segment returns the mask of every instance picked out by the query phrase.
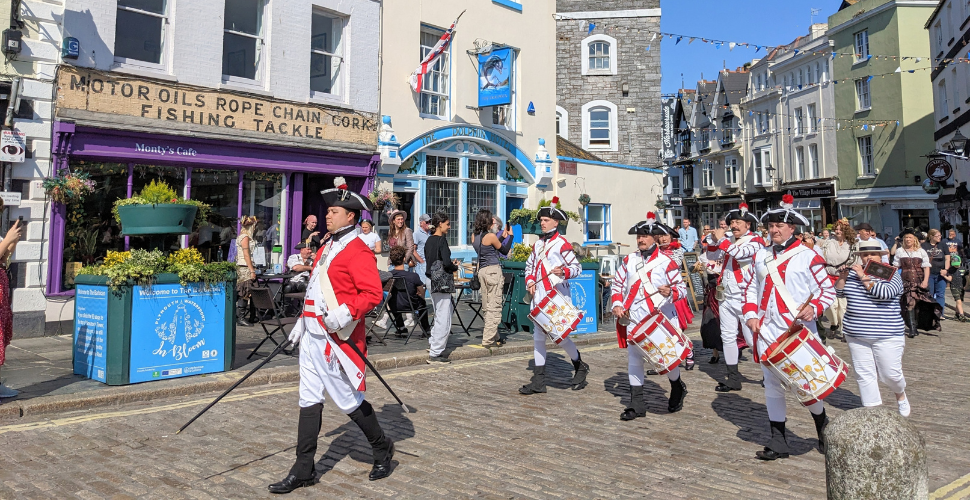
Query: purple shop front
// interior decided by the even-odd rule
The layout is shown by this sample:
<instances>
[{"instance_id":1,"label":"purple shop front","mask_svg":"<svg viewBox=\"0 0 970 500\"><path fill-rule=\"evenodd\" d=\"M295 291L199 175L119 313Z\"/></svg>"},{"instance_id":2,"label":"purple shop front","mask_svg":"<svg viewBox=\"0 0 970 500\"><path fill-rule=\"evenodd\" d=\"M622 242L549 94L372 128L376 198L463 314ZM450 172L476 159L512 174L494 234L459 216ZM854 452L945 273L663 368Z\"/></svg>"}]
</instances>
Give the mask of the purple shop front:
<instances>
[{"instance_id":1,"label":"purple shop front","mask_svg":"<svg viewBox=\"0 0 970 500\"><path fill-rule=\"evenodd\" d=\"M160 168L175 169L184 180L184 196L193 198L193 180L218 178L225 192L228 184L238 184L238 197L235 201L237 218L257 207L252 198L247 205L244 195L249 195L248 179L269 174L282 181L280 190L273 195L280 214L277 228L283 261L301 239L304 217L316 214L322 221L325 209L318 191L331 186L333 176L344 176L353 190L366 193L371 190L380 160L379 154L364 154L320 149L319 141L307 138L307 148L286 147L239 141L204 139L189 136L145 133L81 126L59 120L55 124L52 160L56 171L62 171L79 162L89 165L104 162L122 170L127 163L127 193L121 188L118 196L133 195L133 182L140 167L147 165ZM67 206L54 202L50 238L50 256L48 276L48 295L73 294L73 290L64 290L64 255L67 224ZM125 177L122 173L114 181L124 183ZM269 199L258 203L264 206Z\"/></svg>"}]
</instances>

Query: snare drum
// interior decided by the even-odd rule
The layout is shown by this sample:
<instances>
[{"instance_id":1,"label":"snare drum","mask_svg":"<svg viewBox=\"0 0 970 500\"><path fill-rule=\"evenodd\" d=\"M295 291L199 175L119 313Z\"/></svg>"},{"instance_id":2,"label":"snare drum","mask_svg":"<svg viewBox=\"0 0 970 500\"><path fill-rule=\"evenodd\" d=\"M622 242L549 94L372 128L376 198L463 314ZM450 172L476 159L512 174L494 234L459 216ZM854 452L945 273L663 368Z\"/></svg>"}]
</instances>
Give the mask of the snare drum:
<instances>
[{"instance_id":1,"label":"snare drum","mask_svg":"<svg viewBox=\"0 0 970 500\"><path fill-rule=\"evenodd\" d=\"M799 324L766 348L760 360L762 364L775 374L794 394L802 405L807 406L822 400L839 387L846 377L848 367L830 348L826 348L814 334Z\"/></svg>"},{"instance_id":2,"label":"snare drum","mask_svg":"<svg viewBox=\"0 0 970 500\"><path fill-rule=\"evenodd\" d=\"M583 317L583 312L566 300L555 290L551 290L530 312L529 317L539 327L558 345L565 339L577 328Z\"/></svg>"},{"instance_id":3,"label":"snare drum","mask_svg":"<svg viewBox=\"0 0 970 500\"><path fill-rule=\"evenodd\" d=\"M630 330L627 336L629 343L636 345L640 349L646 360L660 374L665 374L679 366L680 362L692 354L692 343L687 336L661 313L646 317Z\"/></svg>"}]
</instances>

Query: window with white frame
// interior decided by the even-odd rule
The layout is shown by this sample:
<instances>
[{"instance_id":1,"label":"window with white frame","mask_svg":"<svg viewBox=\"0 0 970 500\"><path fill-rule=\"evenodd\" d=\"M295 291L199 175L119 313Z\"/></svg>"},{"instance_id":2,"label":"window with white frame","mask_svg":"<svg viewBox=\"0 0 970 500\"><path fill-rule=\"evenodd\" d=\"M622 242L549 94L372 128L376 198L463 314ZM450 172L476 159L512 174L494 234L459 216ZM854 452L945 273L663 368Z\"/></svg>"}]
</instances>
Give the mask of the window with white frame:
<instances>
[{"instance_id":1,"label":"window with white frame","mask_svg":"<svg viewBox=\"0 0 970 500\"><path fill-rule=\"evenodd\" d=\"M722 144L730 144L734 142L734 133L733 120L731 121L726 121L722 123Z\"/></svg>"},{"instance_id":2,"label":"window with white frame","mask_svg":"<svg viewBox=\"0 0 970 500\"><path fill-rule=\"evenodd\" d=\"M867 60L869 55L869 50L868 31L864 30L854 34L855 61L857 62Z\"/></svg>"},{"instance_id":3,"label":"window with white frame","mask_svg":"<svg viewBox=\"0 0 970 500\"><path fill-rule=\"evenodd\" d=\"M582 58L581 75L616 75L618 63L616 59L619 52L617 48L617 40L610 36L603 34L597 34L585 38L581 43L581 54Z\"/></svg>"},{"instance_id":4,"label":"window with white frame","mask_svg":"<svg viewBox=\"0 0 970 500\"><path fill-rule=\"evenodd\" d=\"M439 211L448 214L453 226L457 226L459 221L460 195L460 184L458 179L460 174L459 159L454 157L430 156L426 157L426 172L428 177L435 178L427 182L427 212L432 214ZM459 230L449 232L447 237L449 244L453 246L458 244Z\"/></svg>"},{"instance_id":5,"label":"window with white frame","mask_svg":"<svg viewBox=\"0 0 970 500\"><path fill-rule=\"evenodd\" d=\"M862 176L875 176L875 169L873 161L872 139L871 135L857 138L861 168L860 169Z\"/></svg>"},{"instance_id":6,"label":"window with white frame","mask_svg":"<svg viewBox=\"0 0 970 500\"><path fill-rule=\"evenodd\" d=\"M557 135L562 137L568 140L568 112L563 108L559 106L556 106L556 131Z\"/></svg>"},{"instance_id":7,"label":"window with white frame","mask_svg":"<svg viewBox=\"0 0 970 500\"><path fill-rule=\"evenodd\" d=\"M447 118L449 114L450 72L450 46L440 56L435 63L424 76L423 79L419 105L421 114L434 117ZM431 52L440 39L444 31L422 26L420 37L419 61L423 60L426 55Z\"/></svg>"},{"instance_id":8,"label":"window with white frame","mask_svg":"<svg viewBox=\"0 0 970 500\"><path fill-rule=\"evenodd\" d=\"M856 80L855 85L856 89L857 105L857 111L863 111L871 108L870 97L870 83L868 77L862 79Z\"/></svg>"},{"instance_id":9,"label":"window with white frame","mask_svg":"<svg viewBox=\"0 0 970 500\"><path fill-rule=\"evenodd\" d=\"M726 185L731 186L737 186L738 184L739 171L738 162L737 158L725 159L725 181Z\"/></svg>"},{"instance_id":10,"label":"window with white frame","mask_svg":"<svg viewBox=\"0 0 970 500\"><path fill-rule=\"evenodd\" d=\"M798 135L802 134L804 130L804 123L803 108L799 107L795 109L795 119L793 125L793 134Z\"/></svg>"},{"instance_id":11,"label":"window with white frame","mask_svg":"<svg viewBox=\"0 0 970 500\"><path fill-rule=\"evenodd\" d=\"M948 117L949 113L948 95L947 94L946 79L939 81L938 88L938 101L940 105L938 107L939 111L938 114L938 118L942 120L944 118Z\"/></svg>"},{"instance_id":12,"label":"window with white frame","mask_svg":"<svg viewBox=\"0 0 970 500\"><path fill-rule=\"evenodd\" d=\"M818 128L817 108L815 104L807 104L807 133L813 133L817 132Z\"/></svg>"},{"instance_id":13,"label":"window with white frame","mask_svg":"<svg viewBox=\"0 0 970 500\"><path fill-rule=\"evenodd\" d=\"M804 79L804 70L800 68L798 72L797 88L801 89L803 85Z\"/></svg>"},{"instance_id":14,"label":"window with white frame","mask_svg":"<svg viewBox=\"0 0 970 500\"><path fill-rule=\"evenodd\" d=\"M466 207L466 220L468 224L467 231L467 244L471 244L474 231L474 224L475 218L480 209L486 209L493 213L497 212L497 184L483 184L470 182L466 184L467 197L465 205Z\"/></svg>"},{"instance_id":15,"label":"window with white frame","mask_svg":"<svg viewBox=\"0 0 970 500\"><path fill-rule=\"evenodd\" d=\"M811 67L810 65L806 68L807 76L807 85L811 85L815 83L815 78Z\"/></svg>"},{"instance_id":16,"label":"window with white frame","mask_svg":"<svg viewBox=\"0 0 970 500\"><path fill-rule=\"evenodd\" d=\"M702 171L702 187L712 189L714 186L714 178L713 180L714 171L713 162L708 161L704 163Z\"/></svg>"},{"instance_id":17,"label":"window with white frame","mask_svg":"<svg viewBox=\"0 0 970 500\"><path fill-rule=\"evenodd\" d=\"M951 87L954 93L953 98L954 105L959 108L960 104L960 100L959 91L958 87L955 85ZM951 70L951 82L957 82L957 69L954 65Z\"/></svg>"},{"instance_id":18,"label":"window with white frame","mask_svg":"<svg viewBox=\"0 0 970 500\"><path fill-rule=\"evenodd\" d=\"M670 176L668 178L670 191L670 195L675 196L680 196L681 192L680 182L681 178L680 176Z\"/></svg>"},{"instance_id":19,"label":"window with white frame","mask_svg":"<svg viewBox=\"0 0 970 500\"><path fill-rule=\"evenodd\" d=\"M830 80L829 73L829 62L827 58L823 60L823 77L824 81L828 81Z\"/></svg>"},{"instance_id":20,"label":"window with white frame","mask_svg":"<svg viewBox=\"0 0 970 500\"><path fill-rule=\"evenodd\" d=\"M615 151L618 149L617 122L617 109L616 105L607 101L593 101L582 106L583 144L585 150Z\"/></svg>"},{"instance_id":21,"label":"window with white frame","mask_svg":"<svg viewBox=\"0 0 970 500\"><path fill-rule=\"evenodd\" d=\"M943 29L941 21L937 21L934 27L934 31L936 43L937 51L942 52L944 51L944 38Z\"/></svg>"},{"instance_id":22,"label":"window with white frame","mask_svg":"<svg viewBox=\"0 0 970 500\"><path fill-rule=\"evenodd\" d=\"M698 146L700 150L710 149L710 130L707 128L703 128L700 133L699 138L699 144Z\"/></svg>"},{"instance_id":23,"label":"window with white frame","mask_svg":"<svg viewBox=\"0 0 970 500\"><path fill-rule=\"evenodd\" d=\"M795 148L796 158L796 165L795 176L796 180L803 180L807 178L807 174L805 168L805 160L804 147L799 146Z\"/></svg>"},{"instance_id":24,"label":"window with white frame","mask_svg":"<svg viewBox=\"0 0 970 500\"><path fill-rule=\"evenodd\" d=\"M693 191L694 187L693 167L691 167L690 170L685 169L683 177L683 189L686 191Z\"/></svg>"},{"instance_id":25,"label":"window with white frame","mask_svg":"<svg viewBox=\"0 0 970 500\"><path fill-rule=\"evenodd\" d=\"M585 242L607 242L611 241L611 217L610 210L611 206L607 204L595 204L591 203L586 205L585 224Z\"/></svg>"},{"instance_id":26,"label":"window with white frame","mask_svg":"<svg viewBox=\"0 0 970 500\"><path fill-rule=\"evenodd\" d=\"M818 148L817 144L811 144L809 147L809 159L811 166L811 172L812 178L816 178L816 179L821 177L820 172L819 165Z\"/></svg>"},{"instance_id":27,"label":"window with white frame","mask_svg":"<svg viewBox=\"0 0 970 500\"><path fill-rule=\"evenodd\" d=\"M821 66L819 62L816 62L815 69L815 83L820 84L822 83L822 77Z\"/></svg>"},{"instance_id":28,"label":"window with white frame","mask_svg":"<svg viewBox=\"0 0 970 500\"><path fill-rule=\"evenodd\" d=\"M786 74L784 77L783 86L783 90L787 91L789 88L789 78Z\"/></svg>"},{"instance_id":29,"label":"window with white frame","mask_svg":"<svg viewBox=\"0 0 970 500\"><path fill-rule=\"evenodd\" d=\"M326 14L315 10L312 14L311 27L311 58L310 87L311 93L318 93L336 95L341 95L339 81L343 60L343 45L342 34L344 21L339 17Z\"/></svg>"},{"instance_id":30,"label":"window with white frame","mask_svg":"<svg viewBox=\"0 0 970 500\"><path fill-rule=\"evenodd\" d=\"M264 4L263 0L225 0L223 53L222 70L224 79L260 80L261 74L261 53L264 45L263 32L263 24Z\"/></svg>"},{"instance_id":31,"label":"window with white frame","mask_svg":"<svg viewBox=\"0 0 970 500\"><path fill-rule=\"evenodd\" d=\"M168 2L164 0L117 0L117 11L114 58L118 62L125 63L135 61L159 65L163 64L163 55L168 22L167 13Z\"/></svg>"},{"instance_id":32,"label":"window with white frame","mask_svg":"<svg viewBox=\"0 0 970 500\"><path fill-rule=\"evenodd\" d=\"M756 84L755 89L758 91L764 90L763 89L762 75L758 74L756 78Z\"/></svg>"},{"instance_id":33,"label":"window with white frame","mask_svg":"<svg viewBox=\"0 0 970 500\"><path fill-rule=\"evenodd\" d=\"M754 165L755 183L762 186L770 184L772 181L771 171L769 169L771 166L771 152L770 148L755 150L754 155Z\"/></svg>"}]
</instances>

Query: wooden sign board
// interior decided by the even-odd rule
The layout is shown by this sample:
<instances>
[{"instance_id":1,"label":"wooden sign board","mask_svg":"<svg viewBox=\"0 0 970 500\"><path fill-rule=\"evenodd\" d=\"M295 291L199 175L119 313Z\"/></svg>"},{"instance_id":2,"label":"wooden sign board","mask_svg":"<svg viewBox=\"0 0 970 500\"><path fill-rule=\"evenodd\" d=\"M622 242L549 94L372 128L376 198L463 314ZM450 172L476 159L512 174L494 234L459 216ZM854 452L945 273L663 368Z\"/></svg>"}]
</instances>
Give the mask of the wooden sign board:
<instances>
[{"instance_id":1,"label":"wooden sign board","mask_svg":"<svg viewBox=\"0 0 970 500\"><path fill-rule=\"evenodd\" d=\"M162 132L165 122L180 122L215 128L244 130L265 133L268 139L274 136L285 136L289 138L303 138L309 141L336 141L374 146L376 151L379 120L377 114L351 111L310 103L306 104L156 80L152 79L65 66L60 69L57 83L56 106L57 111L69 109L158 120Z\"/></svg>"},{"instance_id":2,"label":"wooden sign board","mask_svg":"<svg viewBox=\"0 0 970 500\"><path fill-rule=\"evenodd\" d=\"M694 311L699 311L699 304L704 302L705 291L702 277L700 273L693 271L699 258L699 254L695 252L690 253L685 253L682 265L682 273L687 283L690 290L690 296Z\"/></svg>"}]
</instances>

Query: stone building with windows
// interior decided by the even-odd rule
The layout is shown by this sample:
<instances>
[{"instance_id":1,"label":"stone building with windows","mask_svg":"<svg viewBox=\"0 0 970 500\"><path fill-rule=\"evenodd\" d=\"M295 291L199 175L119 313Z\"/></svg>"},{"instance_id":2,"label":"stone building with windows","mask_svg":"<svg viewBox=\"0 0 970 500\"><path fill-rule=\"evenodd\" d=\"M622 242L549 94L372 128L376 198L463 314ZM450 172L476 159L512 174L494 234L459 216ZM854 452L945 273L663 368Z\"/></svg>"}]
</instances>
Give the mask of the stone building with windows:
<instances>
[{"instance_id":1,"label":"stone building with windows","mask_svg":"<svg viewBox=\"0 0 970 500\"><path fill-rule=\"evenodd\" d=\"M378 188L394 190L413 230L421 214L442 211L449 215L453 226L448 236L455 258L471 258L471 229L475 214L484 207L506 221L512 210L524 207L534 208L539 199L555 196L554 171L556 145L555 114L555 52L551 42L555 36L555 1L521 2L513 0L422 0L413 2L384 2L383 7L381 71L381 108L385 124L382 134L382 148L386 148L378 179ZM446 50L429 66L416 91L409 84L409 77L461 14ZM379 230L386 235L387 223L386 213L375 214ZM578 203L563 207L575 212Z\"/></svg>"},{"instance_id":2,"label":"stone building with windows","mask_svg":"<svg viewBox=\"0 0 970 500\"><path fill-rule=\"evenodd\" d=\"M942 116L934 116L932 82L925 71L915 71L934 64L927 54L935 55L942 49L927 38L924 25L936 6L933 2L889 0L844 0L838 12L829 17L827 35L837 56L832 59L833 74L838 80L834 93L836 118L857 120L850 124L843 123L837 135L838 197L841 213L856 222L867 222L878 232L890 239L905 227L939 228L940 224L935 195L922 190L927 153L934 149L933 135Z\"/></svg>"},{"instance_id":3,"label":"stone building with windows","mask_svg":"<svg viewBox=\"0 0 970 500\"><path fill-rule=\"evenodd\" d=\"M595 171L595 175L564 175L557 178L558 185L584 183L591 200L584 212L604 213L618 241L630 226L643 219L647 211L657 211L664 203L661 150L660 39L659 35L661 10L659 0L624 0L616 1L594 0L556 0L557 66L556 70L557 122L559 135L599 159L599 163L585 164L586 173ZM638 200L643 202L633 206L618 206L616 197L597 198L591 195L601 187L620 185L619 179L629 179L637 185ZM571 242L612 245L614 238L601 238L584 223L583 234L572 235Z\"/></svg>"},{"instance_id":4,"label":"stone building with windows","mask_svg":"<svg viewBox=\"0 0 970 500\"><path fill-rule=\"evenodd\" d=\"M51 204L45 236L49 241L44 291L60 310L72 310L62 302L73 295L72 271L80 263L101 259L107 251L147 247L144 239L122 236L111 214L113 201L136 194L152 180L164 180L183 196L211 204L212 216L190 236L168 238L165 247L195 246L207 260L226 260L241 217L250 214L258 218L256 263L271 269L284 261L301 239L303 222L307 215L324 216L326 208L318 192L333 186L335 176L344 176L353 191L368 192L378 169L380 3L372 0L249 0L201 1L141 0L96 1L82 0L68 3L61 18L63 35L78 52L64 55L56 76L56 107L53 126L52 171L55 175L84 172L97 182L96 193L79 202Z\"/></svg>"}]
</instances>

